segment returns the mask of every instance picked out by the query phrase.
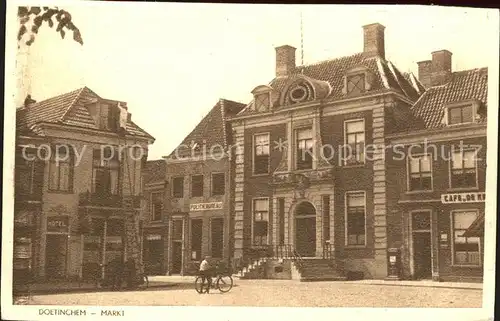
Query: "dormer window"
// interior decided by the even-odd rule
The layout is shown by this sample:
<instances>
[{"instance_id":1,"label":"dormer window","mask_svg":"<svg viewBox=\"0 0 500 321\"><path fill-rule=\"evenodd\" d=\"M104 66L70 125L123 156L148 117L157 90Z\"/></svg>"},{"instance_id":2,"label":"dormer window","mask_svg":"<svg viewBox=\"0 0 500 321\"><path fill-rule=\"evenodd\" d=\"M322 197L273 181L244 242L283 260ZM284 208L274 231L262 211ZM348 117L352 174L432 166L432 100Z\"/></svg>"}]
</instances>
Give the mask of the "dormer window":
<instances>
[{"instance_id":1,"label":"dormer window","mask_svg":"<svg viewBox=\"0 0 500 321\"><path fill-rule=\"evenodd\" d=\"M448 110L448 124L451 125L470 123L474 121L473 112L473 106L471 105L464 105L466 106L450 107Z\"/></svg>"},{"instance_id":2,"label":"dormer window","mask_svg":"<svg viewBox=\"0 0 500 321\"><path fill-rule=\"evenodd\" d=\"M254 97L254 107L255 111L261 112L265 112L270 110L272 107L272 89L270 86L264 85L260 85L253 89L252 93Z\"/></svg>"},{"instance_id":3,"label":"dormer window","mask_svg":"<svg viewBox=\"0 0 500 321\"><path fill-rule=\"evenodd\" d=\"M352 95L354 96L363 94L371 89L373 81L373 73L365 67L357 67L351 69L346 72L344 79L344 84L343 93L347 95Z\"/></svg>"},{"instance_id":4,"label":"dormer window","mask_svg":"<svg viewBox=\"0 0 500 321\"><path fill-rule=\"evenodd\" d=\"M467 124L474 123L484 115L484 108L479 108L481 107L480 102L476 100L463 101L452 103L445 106L445 111L442 123L450 126L454 125Z\"/></svg>"},{"instance_id":5,"label":"dormer window","mask_svg":"<svg viewBox=\"0 0 500 321\"><path fill-rule=\"evenodd\" d=\"M347 77L347 93L350 94L361 94L365 92L366 91L365 84L365 74L359 74L351 75Z\"/></svg>"}]
</instances>

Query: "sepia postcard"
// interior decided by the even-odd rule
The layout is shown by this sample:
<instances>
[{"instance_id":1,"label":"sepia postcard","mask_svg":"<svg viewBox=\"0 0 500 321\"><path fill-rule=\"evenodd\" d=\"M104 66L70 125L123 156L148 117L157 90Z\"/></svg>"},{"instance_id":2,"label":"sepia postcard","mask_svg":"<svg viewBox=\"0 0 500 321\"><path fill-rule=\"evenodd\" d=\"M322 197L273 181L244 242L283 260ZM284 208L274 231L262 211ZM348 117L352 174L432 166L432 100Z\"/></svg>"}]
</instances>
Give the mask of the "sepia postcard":
<instances>
[{"instance_id":1,"label":"sepia postcard","mask_svg":"<svg viewBox=\"0 0 500 321\"><path fill-rule=\"evenodd\" d=\"M118 1L8 1L4 119L2 242L2 318L11 320L156 319L183 320L327 319L492 320L494 313L498 138L499 11L464 7L122 2Z\"/></svg>"}]
</instances>

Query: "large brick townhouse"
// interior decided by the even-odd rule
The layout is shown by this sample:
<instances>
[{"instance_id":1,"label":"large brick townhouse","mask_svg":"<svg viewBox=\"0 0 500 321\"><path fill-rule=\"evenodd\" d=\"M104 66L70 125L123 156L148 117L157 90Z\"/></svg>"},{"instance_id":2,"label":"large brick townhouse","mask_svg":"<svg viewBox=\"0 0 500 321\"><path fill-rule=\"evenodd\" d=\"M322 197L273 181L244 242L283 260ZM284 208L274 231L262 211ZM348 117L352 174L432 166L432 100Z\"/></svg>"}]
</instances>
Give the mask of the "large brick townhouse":
<instances>
[{"instance_id":1,"label":"large brick townhouse","mask_svg":"<svg viewBox=\"0 0 500 321\"><path fill-rule=\"evenodd\" d=\"M352 55L303 66L296 66L295 48L286 45L276 48L276 77L269 83L253 89L254 100L231 121L235 143L235 176L234 257L238 259L271 251L276 252L276 245L291 249L305 261L328 257L340 262L337 273L347 271L362 272L366 278L385 278L388 270L389 223L399 214L390 212L387 206L389 189L386 177L387 167L383 149L365 150L368 145L384 145L387 136L393 134L406 123L400 121L410 117L411 108L425 90L413 74L403 73L385 57L384 26L377 23L364 26L363 51ZM289 268L275 270L290 273Z\"/></svg>"},{"instance_id":2,"label":"large brick townhouse","mask_svg":"<svg viewBox=\"0 0 500 321\"><path fill-rule=\"evenodd\" d=\"M411 117L405 121L406 127L388 137L388 144L395 146L388 155L387 170L387 204L390 220L389 246L402 248L403 277L430 278L437 280L481 280L483 273L484 241L480 232L484 229L486 163L487 68L483 68L452 72L452 53L446 50L432 52L432 60L419 62L419 79L427 90L411 108ZM398 150L407 157L397 157Z\"/></svg>"},{"instance_id":3,"label":"large brick townhouse","mask_svg":"<svg viewBox=\"0 0 500 321\"><path fill-rule=\"evenodd\" d=\"M162 232L157 229L157 235L161 235L164 241L158 241L155 251L160 251L160 244L164 245L161 273L176 274L189 274L199 265L200 260L207 255L219 260L229 260L232 252L231 241L233 237L231 233L233 206L232 200L233 180L228 149L232 144L230 117L234 116L243 109L246 105L221 98L203 119L171 154L165 157L166 169L162 179L166 181L164 209L159 212L159 198L161 194L159 181L156 177L147 188L154 192L145 215L151 221L145 226L145 230L150 230L154 227L164 226ZM148 176L161 177L154 174L153 170ZM160 165L151 163L151 168Z\"/></svg>"},{"instance_id":4,"label":"large brick townhouse","mask_svg":"<svg viewBox=\"0 0 500 321\"><path fill-rule=\"evenodd\" d=\"M125 102L103 98L85 87L77 90L38 102L27 98L26 104L16 111L15 211L14 216L14 272L21 271L22 276L29 267L36 277L49 278L86 276L86 274L103 272L99 266L119 256L134 256L140 248L131 236L138 236L141 187L142 168L149 144L153 144L154 138L133 122Z\"/></svg>"}]
</instances>

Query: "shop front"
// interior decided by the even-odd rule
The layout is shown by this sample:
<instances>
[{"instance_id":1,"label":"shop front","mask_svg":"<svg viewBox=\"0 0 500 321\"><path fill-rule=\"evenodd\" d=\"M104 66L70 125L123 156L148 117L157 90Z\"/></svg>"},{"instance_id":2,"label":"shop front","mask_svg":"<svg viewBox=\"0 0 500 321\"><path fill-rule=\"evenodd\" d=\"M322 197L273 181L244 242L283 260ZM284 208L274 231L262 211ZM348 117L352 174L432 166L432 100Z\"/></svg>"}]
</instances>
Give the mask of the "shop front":
<instances>
[{"instance_id":1,"label":"shop front","mask_svg":"<svg viewBox=\"0 0 500 321\"><path fill-rule=\"evenodd\" d=\"M145 269L145 273L149 275L165 275L166 271L165 256L166 258L165 244L167 237L167 232L166 228L162 227L155 227L153 228L145 228L144 232L143 241L143 260Z\"/></svg>"},{"instance_id":2,"label":"shop front","mask_svg":"<svg viewBox=\"0 0 500 321\"><path fill-rule=\"evenodd\" d=\"M116 259L124 260L124 234L124 220L118 217L98 215L92 216L91 214L89 228L82 236L82 245L83 249L81 257L81 268L80 277L86 279L90 279L96 276L104 276L105 272L105 266Z\"/></svg>"},{"instance_id":3,"label":"shop front","mask_svg":"<svg viewBox=\"0 0 500 321\"><path fill-rule=\"evenodd\" d=\"M37 217L36 213L40 213L35 209L23 209L21 210L16 210L14 221L14 237L13 260L13 279L14 283L24 284L29 280L36 275L36 270L35 253L37 253L38 249L36 249L36 230L35 217Z\"/></svg>"},{"instance_id":4,"label":"shop front","mask_svg":"<svg viewBox=\"0 0 500 321\"><path fill-rule=\"evenodd\" d=\"M48 216L46 222L45 253L45 275L47 279L58 279L67 277L68 270L69 244L69 215L58 215L56 216Z\"/></svg>"},{"instance_id":5,"label":"shop front","mask_svg":"<svg viewBox=\"0 0 500 321\"><path fill-rule=\"evenodd\" d=\"M467 230L484 215L484 206L485 192L473 192L471 193L449 193L441 195L441 199L430 202L414 203L402 205L403 217L403 236L404 240L403 253L403 273L407 278L418 279L432 279L436 281L463 281L468 282L481 281L483 273L482 268L483 247L480 237L466 235Z\"/></svg>"}]
</instances>

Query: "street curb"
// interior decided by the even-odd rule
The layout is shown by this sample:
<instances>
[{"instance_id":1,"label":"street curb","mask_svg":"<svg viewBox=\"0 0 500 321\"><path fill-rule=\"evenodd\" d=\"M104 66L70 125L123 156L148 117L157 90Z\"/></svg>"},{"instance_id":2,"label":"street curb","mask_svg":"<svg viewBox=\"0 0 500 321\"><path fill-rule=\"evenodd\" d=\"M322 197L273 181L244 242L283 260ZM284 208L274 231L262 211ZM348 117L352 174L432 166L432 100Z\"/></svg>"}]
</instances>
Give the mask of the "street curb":
<instances>
[{"instance_id":1,"label":"street curb","mask_svg":"<svg viewBox=\"0 0 500 321\"><path fill-rule=\"evenodd\" d=\"M41 295L54 294L77 293L110 292L115 292L138 291L142 291L150 289L162 288L166 288L176 286L180 283L167 283L163 284L151 284L146 288L142 288L129 290L125 289L118 291L114 291L110 289L104 288L94 288L96 287L88 288L72 288L50 289L41 289L25 290L19 292L23 294L28 293L31 295Z\"/></svg>"},{"instance_id":2,"label":"street curb","mask_svg":"<svg viewBox=\"0 0 500 321\"><path fill-rule=\"evenodd\" d=\"M473 290L477 290L481 291L484 289L480 288L463 286L457 286L435 285L427 285L421 284L423 285L415 284L409 284L387 283L371 283L365 282L367 283L359 282L343 282L346 283L353 284L366 285L391 286L408 287L412 287L433 288L439 288L454 289Z\"/></svg>"}]
</instances>

